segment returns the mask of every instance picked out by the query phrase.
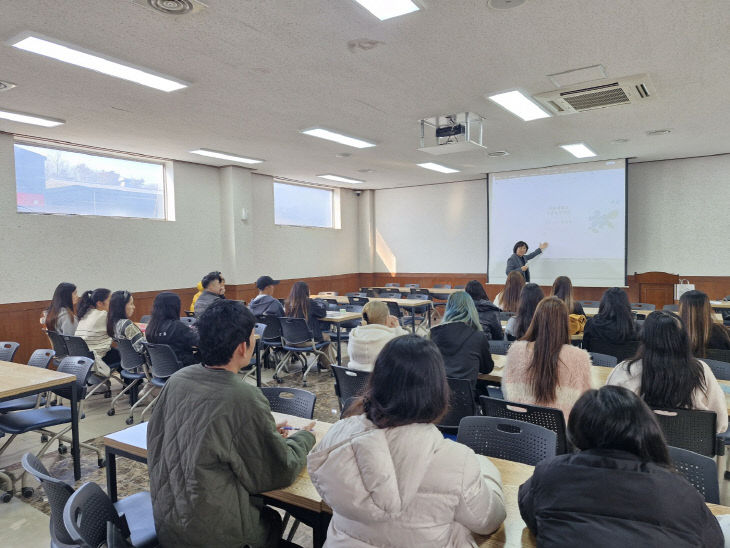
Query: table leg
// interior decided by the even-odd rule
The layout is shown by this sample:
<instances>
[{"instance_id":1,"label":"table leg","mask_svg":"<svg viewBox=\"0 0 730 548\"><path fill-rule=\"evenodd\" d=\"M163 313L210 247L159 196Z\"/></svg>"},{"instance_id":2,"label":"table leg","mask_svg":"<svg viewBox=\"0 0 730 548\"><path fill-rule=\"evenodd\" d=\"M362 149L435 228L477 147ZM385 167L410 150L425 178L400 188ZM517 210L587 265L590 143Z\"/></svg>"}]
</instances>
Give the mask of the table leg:
<instances>
[{"instance_id":1,"label":"table leg","mask_svg":"<svg viewBox=\"0 0 730 548\"><path fill-rule=\"evenodd\" d=\"M431 325L431 319L432 305L428 305L427 309L428 319L428 327L430 331Z\"/></svg>"},{"instance_id":2,"label":"table leg","mask_svg":"<svg viewBox=\"0 0 730 548\"><path fill-rule=\"evenodd\" d=\"M412 330L412 333L415 334L415 325L416 311L415 307L411 307Z\"/></svg>"},{"instance_id":3,"label":"table leg","mask_svg":"<svg viewBox=\"0 0 730 548\"><path fill-rule=\"evenodd\" d=\"M341 359L341 334L340 325L342 325L338 322L334 325L336 325L337 343L337 365L341 367L342 366Z\"/></svg>"},{"instance_id":4,"label":"table leg","mask_svg":"<svg viewBox=\"0 0 730 548\"><path fill-rule=\"evenodd\" d=\"M105 450L106 468L107 489L107 493L113 503L118 500L117 487L116 455L112 452L110 452L108 446Z\"/></svg>"},{"instance_id":5,"label":"table leg","mask_svg":"<svg viewBox=\"0 0 730 548\"><path fill-rule=\"evenodd\" d=\"M313 527L313 544L314 548L322 548L326 540L329 523L332 517L330 514L324 512L320 512L317 519L316 523Z\"/></svg>"},{"instance_id":6,"label":"table leg","mask_svg":"<svg viewBox=\"0 0 730 548\"><path fill-rule=\"evenodd\" d=\"M73 462L74 476L75 481L78 481L81 477L80 455L79 432L78 396L76 379L75 379L71 386L71 419L72 441L71 453Z\"/></svg>"},{"instance_id":7,"label":"table leg","mask_svg":"<svg viewBox=\"0 0 730 548\"><path fill-rule=\"evenodd\" d=\"M261 368L262 366L261 361L260 344L260 340L257 340L255 348L256 356L256 383L257 387L261 387Z\"/></svg>"}]
</instances>

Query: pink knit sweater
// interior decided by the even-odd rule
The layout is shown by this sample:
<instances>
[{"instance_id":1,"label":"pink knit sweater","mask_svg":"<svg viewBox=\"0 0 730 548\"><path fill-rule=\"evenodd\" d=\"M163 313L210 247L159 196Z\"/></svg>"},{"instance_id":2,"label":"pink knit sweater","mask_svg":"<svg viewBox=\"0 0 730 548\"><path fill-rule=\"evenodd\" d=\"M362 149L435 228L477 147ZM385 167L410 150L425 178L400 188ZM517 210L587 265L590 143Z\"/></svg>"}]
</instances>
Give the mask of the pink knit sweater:
<instances>
[{"instance_id":1,"label":"pink knit sweater","mask_svg":"<svg viewBox=\"0 0 730 548\"><path fill-rule=\"evenodd\" d=\"M558 380L555 400L551 402L537 402L529 380L528 368L532 357L532 344L525 341L518 341L511 346L508 352L502 380L502 388L506 399L515 402L557 408L563 411L566 421L575 402L585 391L591 388L590 383L591 379L590 372L591 364L589 355L586 351L568 344L563 345L559 356L558 371Z\"/></svg>"}]
</instances>

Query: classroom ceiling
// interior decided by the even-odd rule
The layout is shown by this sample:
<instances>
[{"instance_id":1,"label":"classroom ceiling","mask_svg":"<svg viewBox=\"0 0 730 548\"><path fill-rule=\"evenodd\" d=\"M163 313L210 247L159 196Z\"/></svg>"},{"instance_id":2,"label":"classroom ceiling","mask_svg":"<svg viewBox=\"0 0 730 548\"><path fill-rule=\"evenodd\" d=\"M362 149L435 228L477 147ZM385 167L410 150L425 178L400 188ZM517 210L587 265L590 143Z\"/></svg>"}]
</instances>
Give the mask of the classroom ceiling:
<instances>
[{"instance_id":1,"label":"classroom ceiling","mask_svg":"<svg viewBox=\"0 0 730 548\"><path fill-rule=\"evenodd\" d=\"M418 0L424 10L381 22L353 0L205 0L206 10L182 16L163 15L139 4L146 0L0 0L0 80L16 83L18 87L0 93L0 107L63 119L67 124L49 129L0 120L2 131L218 166L230 163L191 155L190 150L206 148L265 160L254 171L280 177L331 185L315 175L329 173L366 180L363 185L342 184L348 188L382 188L476 179L485 173L579 162L557 145L584 141L603 159L630 157L636 162L730 153L730 70L730 8L725 0L681 2L669 0L530 0L509 10L493 9L486 0ZM518 88L532 95L556 89L547 75L601 63L611 79L647 72L654 86L654 97L644 102L525 122L486 99L485 95ZM187 89L166 93L12 48L6 42L23 31L32 31L192 83ZM420 118L466 111L485 117L485 151L434 156L417 151ZM356 149L301 134L299 130L319 125L378 143L374 148ZM435 173L416 166L422 162L438 162L461 171L453 174ZM647 131L670 128L669 135L649 136ZM488 152L507 150L510 155L493 159Z\"/></svg>"}]
</instances>

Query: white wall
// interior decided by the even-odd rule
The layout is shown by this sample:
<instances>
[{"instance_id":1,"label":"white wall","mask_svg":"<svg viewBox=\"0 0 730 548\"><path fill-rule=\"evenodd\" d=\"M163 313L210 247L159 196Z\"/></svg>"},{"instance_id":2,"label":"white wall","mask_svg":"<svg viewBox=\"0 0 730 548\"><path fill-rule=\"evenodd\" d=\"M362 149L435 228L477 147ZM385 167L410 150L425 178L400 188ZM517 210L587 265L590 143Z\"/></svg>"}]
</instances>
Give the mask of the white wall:
<instances>
[{"instance_id":1,"label":"white wall","mask_svg":"<svg viewBox=\"0 0 730 548\"><path fill-rule=\"evenodd\" d=\"M472 273L487 272L487 185L485 180L381 190L376 191L374 212L376 245L375 272L450 273Z\"/></svg>"}]
</instances>

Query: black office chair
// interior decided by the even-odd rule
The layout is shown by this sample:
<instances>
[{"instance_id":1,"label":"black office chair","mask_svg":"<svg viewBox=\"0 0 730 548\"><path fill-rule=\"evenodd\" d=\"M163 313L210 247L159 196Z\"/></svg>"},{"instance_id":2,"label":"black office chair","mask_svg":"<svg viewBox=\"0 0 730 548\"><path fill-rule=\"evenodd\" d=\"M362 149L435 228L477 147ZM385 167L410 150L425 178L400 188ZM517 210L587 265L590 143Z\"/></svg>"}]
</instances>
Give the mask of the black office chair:
<instances>
[{"instance_id":1,"label":"black office chair","mask_svg":"<svg viewBox=\"0 0 730 548\"><path fill-rule=\"evenodd\" d=\"M68 352L63 336L56 332L55 331L45 330L45 332L49 339L55 353L54 361L57 366L62 360L64 358L68 356Z\"/></svg>"},{"instance_id":2,"label":"black office chair","mask_svg":"<svg viewBox=\"0 0 730 548\"><path fill-rule=\"evenodd\" d=\"M614 344L599 340L591 339L589 344L585 345L585 349L592 353L596 353L615 357L618 363L619 362L632 358L636 353L641 342L637 341L629 341L618 344Z\"/></svg>"},{"instance_id":3,"label":"black office chair","mask_svg":"<svg viewBox=\"0 0 730 548\"><path fill-rule=\"evenodd\" d=\"M108 416L115 416L115 404L123 395L131 392L135 397L138 391L138 386L144 382L146 375L143 368L146 362L144 355L135 351L131 343L128 339L114 338L121 356L121 369L120 374L122 378L127 384L119 394L111 401L110 408L107 412ZM130 403L134 404L134 400Z\"/></svg>"},{"instance_id":4,"label":"black office chair","mask_svg":"<svg viewBox=\"0 0 730 548\"><path fill-rule=\"evenodd\" d=\"M304 418L312 419L316 400L316 395L311 392L302 389L283 387L263 387L260 389L269 402L272 411Z\"/></svg>"},{"instance_id":5,"label":"black office chair","mask_svg":"<svg viewBox=\"0 0 730 548\"><path fill-rule=\"evenodd\" d=\"M0 342L0 361L12 362L18 349L20 344L16 342L3 341L5 342Z\"/></svg>"},{"instance_id":6,"label":"black office chair","mask_svg":"<svg viewBox=\"0 0 730 548\"><path fill-rule=\"evenodd\" d=\"M455 284L454 289L461 289L461 290L465 289L465 285L456 285Z\"/></svg>"},{"instance_id":7,"label":"black office chair","mask_svg":"<svg viewBox=\"0 0 730 548\"><path fill-rule=\"evenodd\" d=\"M457 442L462 443L473 449L478 454L522 463L534 466L544 459L556 456L556 433L544 427L526 422L504 418L472 416L463 418L458 427Z\"/></svg>"},{"instance_id":8,"label":"black office chair","mask_svg":"<svg viewBox=\"0 0 730 548\"><path fill-rule=\"evenodd\" d=\"M600 301L590 300L580 300L578 301L582 306L584 308L599 308L600 304Z\"/></svg>"},{"instance_id":9,"label":"black office chair","mask_svg":"<svg viewBox=\"0 0 730 548\"><path fill-rule=\"evenodd\" d=\"M615 367L618 362L615 356L603 354L595 352L589 352L591 359L592 365L596 366L611 367Z\"/></svg>"},{"instance_id":10,"label":"black office chair","mask_svg":"<svg viewBox=\"0 0 730 548\"><path fill-rule=\"evenodd\" d=\"M515 313L511 312L501 311L499 313L499 318L500 322L508 321L511 317L515 316Z\"/></svg>"},{"instance_id":11,"label":"black office chair","mask_svg":"<svg viewBox=\"0 0 730 548\"><path fill-rule=\"evenodd\" d=\"M348 296L348 297L349 304L360 305L358 306L363 306L369 302L369 298L367 297Z\"/></svg>"},{"instance_id":12,"label":"black office chair","mask_svg":"<svg viewBox=\"0 0 730 548\"><path fill-rule=\"evenodd\" d=\"M709 366L717 380L730 380L730 363L706 358L701 358L702 362L703 361Z\"/></svg>"},{"instance_id":13,"label":"black office chair","mask_svg":"<svg viewBox=\"0 0 730 548\"><path fill-rule=\"evenodd\" d=\"M168 345L145 342L143 345L146 350L149 357L149 363L151 379L149 380L150 384L150 391L156 388L160 388L160 393L168 378L184 366L178 359L173 349ZM145 414L154 407L154 405L159 397L159 393L143 410L140 416L140 420L143 421ZM149 394L144 394L145 397Z\"/></svg>"},{"instance_id":14,"label":"black office chair","mask_svg":"<svg viewBox=\"0 0 730 548\"><path fill-rule=\"evenodd\" d=\"M400 287L400 284L398 283L386 283L384 287Z\"/></svg>"},{"instance_id":15,"label":"black office chair","mask_svg":"<svg viewBox=\"0 0 730 548\"><path fill-rule=\"evenodd\" d=\"M677 313L679 309L679 304L665 304L662 309L663 310Z\"/></svg>"},{"instance_id":16,"label":"black office chair","mask_svg":"<svg viewBox=\"0 0 730 548\"><path fill-rule=\"evenodd\" d=\"M281 349L282 345L281 334L281 326L279 318L273 315L258 315L256 318L257 323L265 324L266 326L260 342L263 349L262 357L265 367L271 368L271 357L275 351Z\"/></svg>"},{"instance_id":17,"label":"black office chair","mask_svg":"<svg viewBox=\"0 0 730 548\"><path fill-rule=\"evenodd\" d=\"M358 297L365 298L367 297L366 292L347 292L345 296L349 298L350 297Z\"/></svg>"},{"instance_id":18,"label":"black office chair","mask_svg":"<svg viewBox=\"0 0 730 548\"><path fill-rule=\"evenodd\" d=\"M397 293L381 293L379 298L399 299L403 299L403 294L399 292Z\"/></svg>"},{"instance_id":19,"label":"black office chair","mask_svg":"<svg viewBox=\"0 0 730 548\"><path fill-rule=\"evenodd\" d=\"M501 387L492 385L487 385L486 390L487 388L488 397L496 399L504 400L504 396Z\"/></svg>"},{"instance_id":20,"label":"black office chair","mask_svg":"<svg viewBox=\"0 0 730 548\"><path fill-rule=\"evenodd\" d=\"M653 311L657 308L654 304L637 302L638 303L630 303L631 310Z\"/></svg>"},{"instance_id":21,"label":"black office chair","mask_svg":"<svg viewBox=\"0 0 730 548\"><path fill-rule=\"evenodd\" d=\"M33 409L41 406L46 405L46 398L40 395L29 396L0 402L0 413ZM54 350L46 349L36 349L28 361L29 366L47 369L55 354Z\"/></svg>"},{"instance_id":22,"label":"black office chair","mask_svg":"<svg viewBox=\"0 0 730 548\"><path fill-rule=\"evenodd\" d=\"M491 340L490 338L489 343L490 353L500 355L506 355L513 341L499 340Z\"/></svg>"},{"instance_id":23,"label":"black office chair","mask_svg":"<svg viewBox=\"0 0 730 548\"><path fill-rule=\"evenodd\" d=\"M726 362L730 363L730 350L720 349L707 349L706 354L709 359Z\"/></svg>"},{"instance_id":24,"label":"black office chair","mask_svg":"<svg viewBox=\"0 0 730 548\"><path fill-rule=\"evenodd\" d=\"M710 411L698 410L657 408L652 408L665 436L668 445L688 450L709 457L724 454L724 445L721 439L716 436L716 414Z\"/></svg>"},{"instance_id":25,"label":"black office chair","mask_svg":"<svg viewBox=\"0 0 730 548\"><path fill-rule=\"evenodd\" d=\"M197 318L188 316L184 316L179 318L181 322L189 326L192 326L196 324L197 320Z\"/></svg>"},{"instance_id":26,"label":"black office chair","mask_svg":"<svg viewBox=\"0 0 730 548\"><path fill-rule=\"evenodd\" d=\"M568 444L566 434L566 424L562 410L542 406L517 403L506 401L502 398L493 398L490 393L490 397L480 396L479 400L483 415L488 416L506 418L526 422L544 427L556 433L556 454L563 454L568 452Z\"/></svg>"},{"instance_id":27,"label":"black office chair","mask_svg":"<svg viewBox=\"0 0 730 548\"><path fill-rule=\"evenodd\" d=\"M437 426L442 433L455 435L459 427L460 421L465 417L472 416L478 414L470 381L465 379L447 378L450 390L450 395L449 410Z\"/></svg>"},{"instance_id":28,"label":"black office chair","mask_svg":"<svg viewBox=\"0 0 730 548\"><path fill-rule=\"evenodd\" d=\"M109 376L104 376L92 373L89 378L89 382L92 386L87 395L87 397L94 395L100 388L105 387L104 398L111 398L111 379L114 378L121 384L123 384L120 376L115 377L114 374L121 366L118 364L106 364L110 367L110 372ZM62 335L64 340L69 356L80 356L89 358L95 361L95 354L89 349L85 340L77 336Z\"/></svg>"},{"instance_id":29,"label":"black office chair","mask_svg":"<svg viewBox=\"0 0 730 548\"><path fill-rule=\"evenodd\" d=\"M341 412L345 409L345 403L352 398L359 396L363 391L369 382L370 372L351 369L339 366L332 366L335 379L335 392L338 397Z\"/></svg>"},{"instance_id":30,"label":"black office chair","mask_svg":"<svg viewBox=\"0 0 730 548\"><path fill-rule=\"evenodd\" d=\"M288 352L279 363L273 377L279 383L283 382L280 373L288 359L293 356L298 356L305 358L310 355L314 355L318 358L326 359L326 355L320 350L330 344L330 341L314 341L313 335L306 322L303 318L295 318L283 317L279 319L282 331L282 349ZM311 362L302 369L302 385L306 387L307 383L306 379L309 372L316 364L316 359Z\"/></svg>"},{"instance_id":31,"label":"black office chair","mask_svg":"<svg viewBox=\"0 0 730 548\"><path fill-rule=\"evenodd\" d=\"M413 284L404 284L404 287L407 288L420 288L420 284L416 283L411 283Z\"/></svg>"},{"instance_id":32,"label":"black office chair","mask_svg":"<svg viewBox=\"0 0 730 548\"><path fill-rule=\"evenodd\" d=\"M703 496L707 503L720 504L719 495L719 488L717 472L717 466L714 459L680 448L668 446L669 455L676 470L684 476Z\"/></svg>"}]
</instances>

